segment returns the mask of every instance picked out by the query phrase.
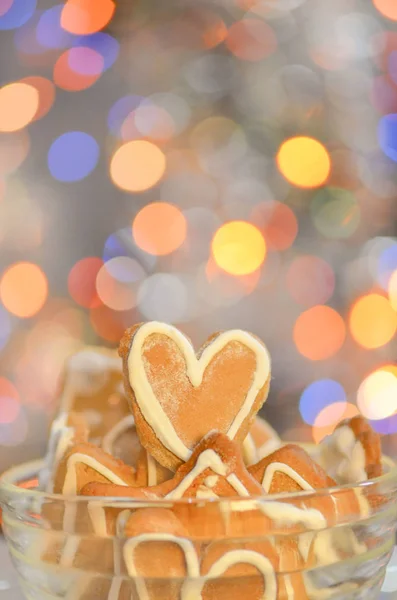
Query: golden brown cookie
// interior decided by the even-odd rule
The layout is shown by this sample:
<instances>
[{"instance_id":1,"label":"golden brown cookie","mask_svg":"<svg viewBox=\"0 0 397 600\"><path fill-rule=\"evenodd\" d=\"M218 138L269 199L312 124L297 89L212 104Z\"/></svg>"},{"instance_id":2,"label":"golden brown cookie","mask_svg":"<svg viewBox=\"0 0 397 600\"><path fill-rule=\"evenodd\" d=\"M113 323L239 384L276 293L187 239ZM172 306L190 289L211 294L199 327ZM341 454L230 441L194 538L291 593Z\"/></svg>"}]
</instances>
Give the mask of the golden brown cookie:
<instances>
[{"instance_id":1,"label":"golden brown cookie","mask_svg":"<svg viewBox=\"0 0 397 600\"><path fill-rule=\"evenodd\" d=\"M169 480L174 476L174 473L161 465L142 447L141 448L137 462L136 471L136 479L138 487L152 487Z\"/></svg>"},{"instance_id":2,"label":"golden brown cookie","mask_svg":"<svg viewBox=\"0 0 397 600\"><path fill-rule=\"evenodd\" d=\"M101 449L89 443L82 443L74 446L66 452L58 467L54 480L54 492L66 495L78 495L86 484L95 482L102 483L110 483L117 484L121 486L132 486L136 484L136 473L134 469L121 461L108 454Z\"/></svg>"},{"instance_id":3,"label":"golden brown cookie","mask_svg":"<svg viewBox=\"0 0 397 600\"><path fill-rule=\"evenodd\" d=\"M189 340L176 328L163 323L152 322L137 325L127 330L121 341L119 352L123 360L126 390L130 400L141 443L158 462L173 471L189 458L194 447L213 428L227 435L238 443L242 443L248 433L257 412L267 397L270 379L270 358L264 345L251 334L238 330L219 333L210 338L196 355Z\"/></svg>"}]
</instances>

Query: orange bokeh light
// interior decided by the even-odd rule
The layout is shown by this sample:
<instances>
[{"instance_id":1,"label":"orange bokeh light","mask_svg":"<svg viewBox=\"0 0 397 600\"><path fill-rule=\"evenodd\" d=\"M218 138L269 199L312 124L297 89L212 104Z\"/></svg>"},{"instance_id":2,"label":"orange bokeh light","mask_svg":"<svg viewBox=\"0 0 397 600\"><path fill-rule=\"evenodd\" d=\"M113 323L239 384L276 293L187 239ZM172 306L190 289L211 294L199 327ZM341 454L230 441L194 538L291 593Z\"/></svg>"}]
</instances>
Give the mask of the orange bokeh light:
<instances>
[{"instance_id":1,"label":"orange bokeh light","mask_svg":"<svg viewBox=\"0 0 397 600\"><path fill-rule=\"evenodd\" d=\"M27 262L20 262L9 267L4 273L0 282L0 297L4 305L9 312L21 318L29 318L36 314L43 306L47 298L48 292L48 285L46 276L39 266L35 264Z\"/></svg>"},{"instance_id":2,"label":"orange bokeh light","mask_svg":"<svg viewBox=\"0 0 397 600\"><path fill-rule=\"evenodd\" d=\"M381 14L393 21L397 21L397 4L395 0L373 0L374 5Z\"/></svg>"},{"instance_id":3,"label":"orange bokeh light","mask_svg":"<svg viewBox=\"0 0 397 600\"><path fill-rule=\"evenodd\" d=\"M315 421L315 423L312 429L312 436L315 443L319 443L327 436L333 433L338 424L345 419L349 419L359 414L359 410L354 404L348 403L335 403L324 408L318 415Z\"/></svg>"},{"instance_id":4,"label":"orange bokeh light","mask_svg":"<svg viewBox=\"0 0 397 600\"><path fill-rule=\"evenodd\" d=\"M143 207L137 214L133 222L132 230L134 239L137 245L145 251L153 255L166 255L171 253L181 246L186 237L187 227L186 219L178 207L167 203L156 202Z\"/></svg>"},{"instance_id":5,"label":"orange bokeh light","mask_svg":"<svg viewBox=\"0 0 397 600\"><path fill-rule=\"evenodd\" d=\"M133 192L139 192L152 188L163 177L166 166L166 159L159 147L152 143L144 140L135 140L123 144L115 153L112 158L110 165L110 174L113 181L117 186L126 191Z\"/></svg>"},{"instance_id":6,"label":"orange bokeh light","mask_svg":"<svg viewBox=\"0 0 397 600\"><path fill-rule=\"evenodd\" d=\"M314 361L327 359L336 354L340 349L344 342L346 334L345 324L340 314L330 307L322 305L317 305L302 313L295 322L293 333L293 338L299 352L307 358Z\"/></svg>"},{"instance_id":7,"label":"orange bokeh light","mask_svg":"<svg viewBox=\"0 0 397 600\"><path fill-rule=\"evenodd\" d=\"M209 49L215 47L224 41L228 34L228 30L223 20L219 18L216 18L210 22L210 23L203 33L202 38L204 47Z\"/></svg>"},{"instance_id":8,"label":"orange bokeh light","mask_svg":"<svg viewBox=\"0 0 397 600\"><path fill-rule=\"evenodd\" d=\"M229 274L237 276L247 275L257 270L264 262L266 255L266 243L259 229L250 223L243 221L232 221L221 226L214 235L212 242L212 254L215 261L218 266Z\"/></svg>"},{"instance_id":9,"label":"orange bokeh light","mask_svg":"<svg viewBox=\"0 0 397 600\"><path fill-rule=\"evenodd\" d=\"M103 264L102 258L94 257L87 257L75 263L70 272L68 278L68 287L70 295L76 303L84 307L88 308L99 307L102 303L97 293L96 284L97 275Z\"/></svg>"},{"instance_id":10,"label":"orange bokeh light","mask_svg":"<svg viewBox=\"0 0 397 600\"><path fill-rule=\"evenodd\" d=\"M269 25L263 21L258 19L244 19L233 24L229 29L225 43L230 52L240 59L250 61L260 61L274 52L277 46L277 40L273 31Z\"/></svg>"},{"instance_id":11,"label":"orange bokeh light","mask_svg":"<svg viewBox=\"0 0 397 600\"><path fill-rule=\"evenodd\" d=\"M90 322L95 332L101 337L109 342L117 343L118 344L125 330L125 326L121 321L117 319L117 313L105 306L98 306L100 307L90 309Z\"/></svg>"},{"instance_id":12,"label":"orange bokeh light","mask_svg":"<svg viewBox=\"0 0 397 600\"><path fill-rule=\"evenodd\" d=\"M15 386L12 382L7 379L3 377L0 377L0 397L7 397L12 398L16 400L19 400L19 394Z\"/></svg>"},{"instance_id":13,"label":"orange bokeh light","mask_svg":"<svg viewBox=\"0 0 397 600\"><path fill-rule=\"evenodd\" d=\"M327 302L333 293L335 285L335 276L332 267L324 260L317 256L305 255L296 257L292 262L289 267L286 274L286 287L292 298L300 305L307 307Z\"/></svg>"},{"instance_id":14,"label":"orange bokeh light","mask_svg":"<svg viewBox=\"0 0 397 600\"><path fill-rule=\"evenodd\" d=\"M17 131L27 126L34 118L37 112L39 105L39 95L37 89L31 85L21 82L14 82L3 86L0 90L0 131L9 133Z\"/></svg>"},{"instance_id":15,"label":"orange bokeh light","mask_svg":"<svg viewBox=\"0 0 397 600\"><path fill-rule=\"evenodd\" d=\"M318 141L309 137L294 137L284 141L279 150L277 156L277 162L279 170L286 179L295 186L303 188L315 188L324 184L327 180L330 173L331 166L331 162L329 154L325 147Z\"/></svg>"},{"instance_id":16,"label":"orange bokeh light","mask_svg":"<svg viewBox=\"0 0 397 600\"><path fill-rule=\"evenodd\" d=\"M33 87L37 90L39 96L37 109L35 114L33 120L38 120L44 117L50 111L55 99L55 87L51 81L41 76L29 76L21 80L21 82Z\"/></svg>"},{"instance_id":17,"label":"orange bokeh light","mask_svg":"<svg viewBox=\"0 0 397 600\"><path fill-rule=\"evenodd\" d=\"M293 244L298 232L298 225L296 217L291 208L280 202L273 202L271 203L261 203L255 207L251 214L251 218L255 225L257 225L264 237L269 250L282 251L287 249Z\"/></svg>"},{"instance_id":18,"label":"orange bokeh light","mask_svg":"<svg viewBox=\"0 0 397 600\"><path fill-rule=\"evenodd\" d=\"M101 30L109 23L113 16L115 9L115 3L111 0L67 0L61 15L61 26L67 31L76 35L89 35Z\"/></svg>"},{"instance_id":19,"label":"orange bokeh light","mask_svg":"<svg viewBox=\"0 0 397 600\"><path fill-rule=\"evenodd\" d=\"M95 69L95 72L90 74L77 72L70 67L70 57L73 49L66 51L59 57L54 66L53 77L54 82L59 88L73 92L85 90L92 86L101 76L102 69ZM98 54L98 60L103 60Z\"/></svg>"},{"instance_id":20,"label":"orange bokeh light","mask_svg":"<svg viewBox=\"0 0 397 600\"><path fill-rule=\"evenodd\" d=\"M397 323L397 315L387 299L382 295L375 293L370 293L356 301L352 308L349 319L350 330L352 335L356 342L365 348L370 349L378 348L388 343L393 338L396 331Z\"/></svg>"}]
</instances>

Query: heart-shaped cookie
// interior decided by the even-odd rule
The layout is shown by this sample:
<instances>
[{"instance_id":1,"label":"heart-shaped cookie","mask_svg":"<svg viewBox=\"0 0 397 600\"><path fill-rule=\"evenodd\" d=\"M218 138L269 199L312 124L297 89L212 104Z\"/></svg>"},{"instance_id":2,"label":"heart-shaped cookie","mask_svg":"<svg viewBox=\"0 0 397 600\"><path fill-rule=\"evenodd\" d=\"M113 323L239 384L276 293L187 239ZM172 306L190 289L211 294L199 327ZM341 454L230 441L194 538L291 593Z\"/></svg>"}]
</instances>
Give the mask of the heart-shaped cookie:
<instances>
[{"instance_id":1,"label":"heart-shaped cookie","mask_svg":"<svg viewBox=\"0 0 397 600\"><path fill-rule=\"evenodd\" d=\"M158 322L150 322L138 325L126 331L121 342L119 351L123 361L126 388L133 410L137 430L142 444L159 463L173 471L189 458L194 447L210 430L216 430L242 444L257 413L267 396L270 380L270 357L263 343L249 333L239 330L227 331L213 335L196 355L190 341L176 327Z\"/></svg>"}]
</instances>

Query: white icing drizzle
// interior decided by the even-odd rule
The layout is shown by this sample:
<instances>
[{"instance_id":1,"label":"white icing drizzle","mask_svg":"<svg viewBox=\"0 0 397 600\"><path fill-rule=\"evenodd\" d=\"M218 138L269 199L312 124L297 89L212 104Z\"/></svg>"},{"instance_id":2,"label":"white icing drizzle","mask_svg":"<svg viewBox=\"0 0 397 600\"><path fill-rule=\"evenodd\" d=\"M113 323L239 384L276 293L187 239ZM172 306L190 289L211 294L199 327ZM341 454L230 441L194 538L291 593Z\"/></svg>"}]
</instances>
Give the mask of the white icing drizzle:
<instances>
[{"instance_id":1,"label":"white icing drizzle","mask_svg":"<svg viewBox=\"0 0 397 600\"><path fill-rule=\"evenodd\" d=\"M275 473L279 472L283 473L289 477L294 481L304 490L313 490L314 488L298 473L287 464L278 462L274 462L269 464L265 470L262 482L262 486L268 494Z\"/></svg>"},{"instance_id":2,"label":"white icing drizzle","mask_svg":"<svg viewBox=\"0 0 397 600\"><path fill-rule=\"evenodd\" d=\"M356 437L352 429L347 424L337 429L329 436L322 441L317 452L316 457L317 462L326 470L331 477L341 484L362 482L368 479L365 468L366 464L365 452L361 443Z\"/></svg>"},{"instance_id":3,"label":"white icing drizzle","mask_svg":"<svg viewBox=\"0 0 397 600\"><path fill-rule=\"evenodd\" d=\"M73 566L74 559L80 544L80 536L72 535L68 535L65 542L60 558L60 565L68 568Z\"/></svg>"},{"instance_id":4,"label":"white icing drizzle","mask_svg":"<svg viewBox=\"0 0 397 600\"><path fill-rule=\"evenodd\" d=\"M234 473L231 474L226 477L228 483L232 486L239 496L244 497L250 496L250 494L246 488Z\"/></svg>"},{"instance_id":5,"label":"white icing drizzle","mask_svg":"<svg viewBox=\"0 0 397 600\"><path fill-rule=\"evenodd\" d=\"M292 525L301 524L309 529L320 530L327 527L327 521L323 514L318 510L313 508L301 508L286 502L272 501L243 500L239 501L230 501L223 503L228 508L230 512L243 512L259 510L270 519L279 527L287 527Z\"/></svg>"},{"instance_id":6,"label":"white icing drizzle","mask_svg":"<svg viewBox=\"0 0 397 600\"><path fill-rule=\"evenodd\" d=\"M204 483L206 487L211 488L215 487L218 482L219 478L219 476L217 475L210 475L205 478Z\"/></svg>"},{"instance_id":7,"label":"white icing drizzle","mask_svg":"<svg viewBox=\"0 0 397 600\"><path fill-rule=\"evenodd\" d=\"M135 425L135 421L133 415L127 415L118 422L113 428L109 430L103 438L102 443L102 447L104 451L110 454L113 454L113 447L116 440L126 431L131 428Z\"/></svg>"},{"instance_id":8,"label":"white icing drizzle","mask_svg":"<svg viewBox=\"0 0 397 600\"><path fill-rule=\"evenodd\" d=\"M199 560L194 546L190 540L165 533L146 533L128 539L125 543L123 549L123 555L128 574L134 580L138 594L140 600L149 600L149 595L145 583L144 578L140 576L136 568L134 560L134 551L139 544L147 542L167 542L175 544L181 548L185 557L187 576L186 581L199 578L200 572Z\"/></svg>"},{"instance_id":9,"label":"white icing drizzle","mask_svg":"<svg viewBox=\"0 0 397 600\"><path fill-rule=\"evenodd\" d=\"M225 477L227 473L227 468L224 464L221 459L215 451L211 449L207 449L200 454L193 469L188 473L177 487L164 497L167 499L180 499L193 482L195 478L209 468L217 474Z\"/></svg>"},{"instance_id":10,"label":"white icing drizzle","mask_svg":"<svg viewBox=\"0 0 397 600\"><path fill-rule=\"evenodd\" d=\"M121 587L123 582L123 578L121 577L113 577L112 580L108 595L107 600L120 600L120 595Z\"/></svg>"},{"instance_id":11,"label":"white icing drizzle","mask_svg":"<svg viewBox=\"0 0 397 600\"><path fill-rule=\"evenodd\" d=\"M227 552L213 564L207 574L196 581L186 580L181 592L181 600L202 600L202 592L206 583L221 576L231 567L238 564L248 564L253 566L262 574L264 581L264 591L261 600L276 600L277 596L277 582L274 568L269 559L255 551L241 549Z\"/></svg>"},{"instance_id":12,"label":"white icing drizzle","mask_svg":"<svg viewBox=\"0 0 397 600\"><path fill-rule=\"evenodd\" d=\"M70 456L67 462L66 473L62 491L63 494L68 495L77 493L77 483L76 466L79 464L83 464L91 468L96 471L104 477L111 483L124 486L128 485L122 478L117 475L109 468L104 465L99 461L92 457L81 453L75 453Z\"/></svg>"},{"instance_id":13,"label":"white icing drizzle","mask_svg":"<svg viewBox=\"0 0 397 600\"><path fill-rule=\"evenodd\" d=\"M259 459L258 459L256 446L253 438L250 432L245 439L242 445L243 455L244 461L247 466L257 463Z\"/></svg>"},{"instance_id":14,"label":"white icing drizzle","mask_svg":"<svg viewBox=\"0 0 397 600\"><path fill-rule=\"evenodd\" d=\"M152 334L161 334L165 335L174 341L184 355L187 375L194 387L199 387L202 381L205 370L212 360L229 342L236 341L242 343L255 353L257 363L251 387L227 434L230 439L234 438L244 420L248 415L259 391L265 384L270 374L270 358L266 349L261 343L248 333L241 330L233 330L222 333L209 344L203 351L198 360L189 341L182 333L172 326L157 322L150 322L141 326L135 334L133 338L128 358L128 365L130 385L134 392L137 403L146 421L151 427L165 447L182 460L187 461L191 454L191 450L180 440L171 421L156 397L148 380L142 355L146 339Z\"/></svg>"},{"instance_id":15,"label":"white icing drizzle","mask_svg":"<svg viewBox=\"0 0 397 600\"><path fill-rule=\"evenodd\" d=\"M285 576L284 578L285 588L287 596L287 600L294 600L295 598L295 591L293 585L291 581L290 576Z\"/></svg>"},{"instance_id":16,"label":"white icing drizzle","mask_svg":"<svg viewBox=\"0 0 397 600\"><path fill-rule=\"evenodd\" d=\"M218 454L213 449L206 449L198 457L194 467L184 478L177 487L165 496L166 499L180 499L192 484L196 478L200 475L207 469L211 469L216 475L225 477L229 483L240 496L249 496L249 492L234 473L227 475L228 471L228 467L222 461ZM205 481L211 477L210 482L212 488L219 481L212 479L212 475L205 478L204 483L197 491L197 498L217 498L216 493L206 487Z\"/></svg>"}]
</instances>

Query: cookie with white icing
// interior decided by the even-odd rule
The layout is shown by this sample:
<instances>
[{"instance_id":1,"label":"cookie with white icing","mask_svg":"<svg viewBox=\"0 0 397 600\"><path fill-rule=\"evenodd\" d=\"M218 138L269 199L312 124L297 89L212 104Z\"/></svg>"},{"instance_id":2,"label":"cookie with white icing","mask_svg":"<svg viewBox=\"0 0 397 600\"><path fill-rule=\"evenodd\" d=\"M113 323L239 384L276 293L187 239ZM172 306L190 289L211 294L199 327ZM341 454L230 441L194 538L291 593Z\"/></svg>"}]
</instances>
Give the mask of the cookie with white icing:
<instances>
[{"instance_id":1,"label":"cookie with white icing","mask_svg":"<svg viewBox=\"0 0 397 600\"><path fill-rule=\"evenodd\" d=\"M321 441L315 454L316 461L328 472L331 477L341 484L357 483L380 476L382 472L382 457L380 436L371 427L367 420L361 416L357 416L340 423L332 434Z\"/></svg>"},{"instance_id":2,"label":"cookie with white icing","mask_svg":"<svg viewBox=\"0 0 397 600\"><path fill-rule=\"evenodd\" d=\"M135 469L125 464L121 461L108 454L101 449L89 443L75 444L70 450L69 448L59 465L54 480L54 492L66 495L78 495L86 484L95 482L102 483L110 483L117 484L121 486L131 486L136 485L136 474Z\"/></svg>"},{"instance_id":3,"label":"cookie with white icing","mask_svg":"<svg viewBox=\"0 0 397 600\"><path fill-rule=\"evenodd\" d=\"M243 453L244 461L247 466L254 464L282 446L282 442L276 431L272 428L266 420L257 416L252 425L249 433L243 443Z\"/></svg>"},{"instance_id":4,"label":"cookie with white icing","mask_svg":"<svg viewBox=\"0 0 397 600\"><path fill-rule=\"evenodd\" d=\"M210 429L215 429L227 435L238 443L242 443L248 433L257 412L267 397L270 380L270 359L264 344L248 332L237 330L227 331L213 335L196 355L188 338L174 327L163 323L149 322L128 329L121 340L119 352L123 360L126 390L129 397L141 443L158 462L173 471L189 459L194 448Z\"/></svg>"}]
</instances>

